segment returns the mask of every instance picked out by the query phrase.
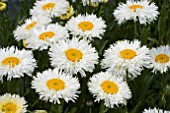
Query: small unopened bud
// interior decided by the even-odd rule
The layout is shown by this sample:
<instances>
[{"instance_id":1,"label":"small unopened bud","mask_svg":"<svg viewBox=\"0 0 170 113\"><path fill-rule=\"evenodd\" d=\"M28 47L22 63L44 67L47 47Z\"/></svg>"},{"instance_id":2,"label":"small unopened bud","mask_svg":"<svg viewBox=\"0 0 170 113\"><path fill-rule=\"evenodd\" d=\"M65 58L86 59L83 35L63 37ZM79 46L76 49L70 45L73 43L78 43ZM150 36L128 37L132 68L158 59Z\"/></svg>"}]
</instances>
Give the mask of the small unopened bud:
<instances>
[{"instance_id":1,"label":"small unopened bud","mask_svg":"<svg viewBox=\"0 0 170 113\"><path fill-rule=\"evenodd\" d=\"M86 106L90 106L89 107L93 106L93 101L89 100L86 102Z\"/></svg>"}]
</instances>

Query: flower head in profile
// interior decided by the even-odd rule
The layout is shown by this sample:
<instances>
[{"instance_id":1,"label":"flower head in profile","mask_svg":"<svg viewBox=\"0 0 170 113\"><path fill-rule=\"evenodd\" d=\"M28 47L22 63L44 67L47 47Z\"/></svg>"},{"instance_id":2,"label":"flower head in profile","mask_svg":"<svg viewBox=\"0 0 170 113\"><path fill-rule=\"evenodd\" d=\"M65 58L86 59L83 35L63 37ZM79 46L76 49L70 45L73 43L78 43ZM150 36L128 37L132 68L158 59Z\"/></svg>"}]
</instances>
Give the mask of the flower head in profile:
<instances>
[{"instance_id":1,"label":"flower head in profile","mask_svg":"<svg viewBox=\"0 0 170 113\"><path fill-rule=\"evenodd\" d=\"M32 73L37 65L36 62L37 61L33 58L33 54L32 51L24 50L26 49L19 50L13 46L11 47L0 49L0 71L1 69L0 74L0 78L1 82L3 80L3 76L7 76L7 79L10 80L12 79L10 78L19 78L24 76L24 74L31 76L32 76Z\"/></svg>"},{"instance_id":2,"label":"flower head in profile","mask_svg":"<svg viewBox=\"0 0 170 113\"><path fill-rule=\"evenodd\" d=\"M13 95L6 93L8 94L3 94L5 95L0 96L0 113L26 113L27 110L25 109L27 108L26 101L23 97L21 97L18 95L13 94Z\"/></svg>"},{"instance_id":3,"label":"flower head in profile","mask_svg":"<svg viewBox=\"0 0 170 113\"><path fill-rule=\"evenodd\" d=\"M112 108L115 106L118 106L119 104L123 104L125 105L127 101L127 99L130 99L131 97L131 92L126 82L124 80L123 82L123 77L119 77L115 76L110 73L106 72L101 72L97 74L96 74L91 77L89 82L88 83L88 87L91 94L95 97L95 101L99 101L98 102L102 100L104 101L104 105L107 107Z\"/></svg>"},{"instance_id":4,"label":"flower head in profile","mask_svg":"<svg viewBox=\"0 0 170 113\"><path fill-rule=\"evenodd\" d=\"M73 6L69 6L67 12L59 17L61 20L66 20L70 18L71 18L71 17L74 13L74 11Z\"/></svg>"},{"instance_id":5,"label":"flower head in profile","mask_svg":"<svg viewBox=\"0 0 170 113\"><path fill-rule=\"evenodd\" d=\"M170 111L168 111L160 109L154 108L155 109L148 108L150 109L143 109L145 110L141 113L170 113Z\"/></svg>"},{"instance_id":6,"label":"flower head in profile","mask_svg":"<svg viewBox=\"0 0 170 113\"><path fill-rule=\"evenodd\" d=\"M82 0L83 6L90 5L90 6L94 6L94 7L99 5L99 3L107 3L109 1L107 0Z\"/></svg>"},{"instance_id":7,"label":"flower head in profile","mask_svg":"<svg viewBox=\"0 0 170 113\"><path fill-rule=\"evenodd\" d=\"M106 25L104 20L100 17L101 18L97 18L96 15L92 14L90 15L88 14L84 15L80 15L80 13L77 17L73 17L67 22L66 27L70 32L73 36L79 36L81 38L92 40L96 37L97 38L101 39L105 32Z\"/></svg>"},{"instance_id":8,"label":"flower head in profile","mask_svg":"<svg viewBox=\"0 0 170 113\"><path fill-rule=\"evenodd\" d=\"M151 55L149 62L150 60L150 66L149 64L148 68L152 68L155 73L158 71L161 73L167 72L170 67L170 46L166 45L167 46L161 46L156 48L152 48L149 53L150 53L150 57Z\"/></svg>"},{"instance_id":9,"label":"flower head in profile","mask_svg":"<svg viewBox=\"0 0 170 113\"><path fill-rule=\"evenodd\" d=\"M77 99L79 92L80 85L78 79L64 73L63 73L57 69L52 70L50 69L38 74L34 77L32 83L32 88L36 90L40 97L39 98L43 100L48 101L55 104L56 103L60 104L61 99L63 99L67 102L69 101L73 101Z\"/></svg>"},{"instance_id":10,"label":"flower head in profile","mask_svg":"<svg viewBox=\"0 0 170 113\"><path fill-rule=\"evenodd\" d=\"M132 41L124 40L123 41L119 41L114 44L111 45L109 49L106 50L104 54L104 58L101 63L102 68L108 69L106 70L115 74L113 75L124 76L124 79L127 73L128 71L128 76L133 79L134 78L138 76L136 75L140 75L141 71L142 71L144 66L145 68L149 63L149 50L146 46L142 46L141 48L141 42L137 40Z\"/></svg>"},{"instance_id":11,"label":"flower head in profile","mask_svg":"<svg viewBox=\"0 0 170 113\"><path fill-rule=\"evenodd\" d=\"M73 75L74 74L80 73L82 77L85 77L86 75L85 71L86 72L91 72L94 70L95 66L95 64L98 64L98 54L95 48L90 45L86 40L79 40L76 38L74 38L71 40L62 41L55 45L50 48L49 54L51 62L51 65L56 68L58 68L69 74Z\"/></svg>"},{"instance_id":12,"label":"flower head in profile","mask_svg":"<svg viewBox=\"0 0 170 113\"><path fill-rule=\"evenodd\" d=\"M125 3L120 3L118 7L116 9L113 14L114 14L115 17L118 22L118 24L120 24L124 23L128 20L132 20L136 21L134 22L139 21L140 24L143 24L150 23L157 19L157 17L159 13L157 10L158 10L158 7L154 4L156 3L151 3L147 0L133 1L135 0L129 0Z\"/></svg>"}]
</instances>

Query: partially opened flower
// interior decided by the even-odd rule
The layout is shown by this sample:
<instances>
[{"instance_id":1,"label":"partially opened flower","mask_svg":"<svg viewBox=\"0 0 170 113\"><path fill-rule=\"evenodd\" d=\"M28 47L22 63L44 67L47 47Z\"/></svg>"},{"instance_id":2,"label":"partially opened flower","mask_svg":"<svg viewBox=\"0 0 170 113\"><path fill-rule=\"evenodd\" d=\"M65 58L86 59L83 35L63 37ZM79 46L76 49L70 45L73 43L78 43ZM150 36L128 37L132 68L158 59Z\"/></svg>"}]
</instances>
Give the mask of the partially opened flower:
<instances>
[{"instance_id":1,"label":"partially opened flower","mask_svg":"<svg viewBox=\"0 0 170 113\"><path fill-rule=\"evenodd\" d=\"M74 38L71 40L62 41L55 45L50 48L50 52L49 52L51 63L52 66L60 69L64 71L69 74L77 74L78 72L80 73L82 77L84 77L86 76L85 72L91 72L94 70L95 66L98 62L98 54L97 52L87 41L83 40L79 40L75 38Z\"/></svg>"},{"instance_id":2,"label":"partially opened flower","mask_svg":"<svg viewBox=\"0 0 170 113\"><path fill-rule=\"evenodd\" d=\"M46 27L42 27L38 29L35 29L32 33L31 37L26 39L25 41L27 45L27 48L32 48L34 50L38 50L36 49L43 50L48 48L48 47L53 45L54 44L58 43L58 41L66 39L69 35L67 29L64 27L63 27L57 23L53 24L50 24Z\"/></svg>"},{"instance_id":3,"label":"partially opened flower","mask_svg":"<svg viewBox=\"0 0 170 113\"><path fill-rule=\"evenodd\" d=\"M59 17L61 20L66 20L70 18L72 18L70 17L74 14L74 10L72 6L69 6L67 12Z\"/></svg>"},{"instance_id":4,"label":"partially opened flower","mask_svg":"<svg viewBox=\"0 0 170 113\"><path fill-rule=\"evenodd\" d=\"M91 77L89 82L88 83L88 87L91 94L95 97L95 101L99 101L98 102L102 100L104 101L104 105L107 107L112 108L115 106L118 106L119 104L123 104L125 105L127 101L127 99L130 99L131 97L131 92L126 82L124 80L123 82L123 77L117 77L111 74L112 73L105 72L101 72L97 74L96 74Z\"/></svg>"},{"instance_id":5,"label":"partially opened flower","mask_svg":"<svg viewBox=\"0 0 170 113\"><path fill-rule=\"evenodd\" d=\"M31 18L26 20L24 24L20 26L18 26L14 32L14 35L15 39L19 41L27 38L31 37L32 31L35 29L37 29L43 26L44 27L51 22L51 19L50 18L42 17L44 18L37 17L33 17Z\"/></svg>"},{"instance_id":6,"label":"partially opened flower","mask_svg":"<svg viewBox=\"0 0 170 113\"><path fill-rule=\"evenodd\" d=\"M24 74L31 76L32 76L32 72L33 72L37 64L36 65L36 61L33 57L33 55L32 51L28 51L23 49L24 50L19 50L16 48L12 46L13 47L9 47L5 49L4 47L4 49L0 49L0 71L1 69L0 74L0 78L1 82L3 80L3 76L7 76L7 79L10 80L12 79L10 78L19 78L24 76Z\"/></svg>"},{"instance_id":7,"label":"partially opened flower","mask_svg":"<svg viewBox=\"0 0 170 113\"><path fill-rule=\"evenodd\" d=\"M155 109L148 108L150 109L143 109L145 110L141 113L170 113L170 111L168 111L160 109L154 108Z\"/></svg>"},{"instance_id":8,"label":"partially opened flower","mask_svg":"<svg viewBox=\"0 0 170 113\"><path fill-rule=\"evenodd\" d=\"M115 74L113 75L124 76L124 79L127 73L125 72L128 72L128 76L131 78L134 78L138 76L136 75L140 75L140 74L143 69L143 67L147 66L149 63L149 55L148 55L149 50L146 46L142 46L141 48L141 42L137 40L132 41L124 40L123 41L119 41L114 44L110 46L110 48L106 50L104 54L104 58L101 63L102 67L102 68L106 68L109 72L113 72Z\"/></svg>"},{"instance_id":9,"label":"partially opened flower","mask_svg":"<svg viewBox=\"0 0 170 113\"><path fill-rule=\"evenodd\" d=\"M69 2L65 0L43 0L41 1L36 1L35 3L35 7L34 5L33 9L30 10L31 15L36 16L45 17L49 17L49 18L53 17L57 17L61 16L61 15L66 13L68 9L69 5Z\"/></svg>"},{"instance_id":10,"label":"partially opened flower","mask_svg":"<svg viewBox=\"0 0 170 113\"><path fill-rule=\"evenodd\" d=\"M154 22L152 21L156 20L159 13L157 10L158 10L158 7L154 4L156 3L149 3L151 2L147 0L133 1L135 0L131 1L133 0L129 0L125 3L127 4L121 3L120 3L116 10L115 10L113 14L114 14L115 17L118 22L118 24L120 24L124 23L128 20L132 20L136 21L134 22L139 21L140 24L144 24Z\"/></svg>"},{"instance_id":11,"label":"partially opened flower","mask_svg":"<svg viewBox=\"0 0 170 113\"><path fill-rule=\"evenodd\" d=\"M18 95L13 94L13 95L6 93L8 94L5 94L1 96L0 97L0 113L26 113L27 110L26 109L27 107L25 99L22 97L21 97Z\"/></svg>"},{"instance_id":12,"label":"partially opened flower","mask_svg":"<svg viewBox=\"0 0 170 113\"><path fill-rule=\"evenodd\" d=\"M80 36L82 38L86 39L93 40L93 38L97 38L101 39L102 37L103 34L104 36L106 26L105 21L101 18L97 18L96 15L92 14L91 15L87 14L85 15L78 15L77 17L73 17L67 22L66 27L70 32L72 35L76 36Z\"/></svg>"},{"instance_id":13,"label":"partially opened flower","mask_svg":"<svg viewBox=\"0 0 170 113\"><path fill-rule=\"evenodd\" d=\"M55 104L56 103L60 104L61 99L63 99L67 102L69 101L73 101L77 99L79 92L80 85L78 81L78 79L64 73L63 73L57 69L52 70L50 69L48 70L47 70L42 73L38 73L37 76L34 77L32 83L32 88L36 90L36 92L40 95L40 99L47 101L48 101Z\"/></svg>"},{"instance_id":14,"label":"partially opened flower","mask_svg":"<svg viewBox=\"0 0 170 113\"><path fill-rule=\"evenodd\" d=\"M6 5L7 7L6 3L0 2L0 11L4 10L5 8L6 10Z\"/></svg>"},{"instance_id":15,"label":"partially opened flower","mask_svg":"<svg viewBox=\"0 0 170 113\"><path fill-rule=\"evenodd\" d=\"M153 72L157 73L155 72L159 71L161 73L167 72L170 67L170 46L166 45L167 46L161 46L156 48L152 48L149 53L150 53L150 66L149 64L148 68L153 68Z\"/></svg>"}]
</instances>

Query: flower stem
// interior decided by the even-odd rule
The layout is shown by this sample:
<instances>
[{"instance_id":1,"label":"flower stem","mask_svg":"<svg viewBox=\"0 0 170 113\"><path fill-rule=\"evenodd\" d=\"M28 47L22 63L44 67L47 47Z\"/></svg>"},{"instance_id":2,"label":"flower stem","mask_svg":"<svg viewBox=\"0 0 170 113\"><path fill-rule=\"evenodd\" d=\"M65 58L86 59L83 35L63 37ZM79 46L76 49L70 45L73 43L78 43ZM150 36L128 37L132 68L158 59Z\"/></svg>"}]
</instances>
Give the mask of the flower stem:
<instances>
[{"instance_id":1,"label":"flower stem","mask_svg":"<svg viewBox=\"0 0 170 113\"><path fill-rule=\"evenodd\" d=\"M98 113L106 113L108 110L109 109L104 106L104 101L102 101L100 108L100 112Z\"/></svg>"},{"instance_id":2,"label":"flower stem","mask_svg":"<svg viewBox=\"0 0 170 113\"><path fill-rule=\"evenodd\" d=\"M137 32L137 23L135 21L134 26L134 39L136 39L138 35Z\"/></svg>"}]
</instances>

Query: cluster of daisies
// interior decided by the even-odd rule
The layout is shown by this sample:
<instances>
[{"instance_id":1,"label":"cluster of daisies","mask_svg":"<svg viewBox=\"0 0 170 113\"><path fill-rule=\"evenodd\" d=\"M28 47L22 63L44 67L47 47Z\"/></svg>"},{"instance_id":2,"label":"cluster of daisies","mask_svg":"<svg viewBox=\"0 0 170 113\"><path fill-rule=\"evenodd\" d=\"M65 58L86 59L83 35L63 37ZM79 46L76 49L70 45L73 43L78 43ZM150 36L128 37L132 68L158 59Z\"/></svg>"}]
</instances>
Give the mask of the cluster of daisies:
<instances>
[{"instance_id":1,"label":"cluster of daisies","mask_svg":"<svg viewBox=\"0 0 170 113\"><path fill-rule=\"evenodd\" d=\"M92 73L98 63L100 63L102 69L107 71L95 74L90 78L87 84L90 92L94 97L96 102L103 101L106 107L112 108L121 104L126 104L128 99L132 97L131 91L126 81L126 77L133 79L142 73L141 72L144 68L152 69L154 73L158 72L163 73L167 71L170 67L170 46L162 46L155 48L149 49L145 46L142 46L140 40L135 40L131 41L127 40L118 41L111 45L104 53L104 58L99 62L99 58L97 50L91 44L94 38L101 39L105 32L107 27L104 20L100 17L98 17L94 14L78 15L74 17L70 17L75 13L73 7L65 0L44 0L35 2L34 7L30 11L31 18L27 19L24 24L18 26L14 32L15 39L18 41L23 41L24 46L26 49L19 50L15 47L4 48L0 49L0 76L0 80L3 81L5 75L9 81L10 79L23 77L26 75L31 76L37 65L36 61L31 50L41 50L39 51L48 50L51 66L55 69L48 69L33 76L32 87L38 93L41 100L48 101L55 104L60 104L62 98L66 102L71 101L75 102L81 92L80 91L80 85L78 77L79 74L82 78L87 76L86 72ZM129 1L125 4L121 2L118 7L113 13L119 24L123 23L129 20L139 21L142 25L156 20L158 13L156 5L146 0L138 1L139 2ZM6 113L10 111L14 113L22 113L26 112L26 101L24 98L17 95L6 94L0 97L0 112ZM82 0L83 5L105 3L109 0ZM65 25L52 22L52 18L58 18L62 20L68 20ZM161 112L162 111L155 108L147 110L145 109L143 113L156 113L157 111Z\"/></svg>"}]
</instances>

